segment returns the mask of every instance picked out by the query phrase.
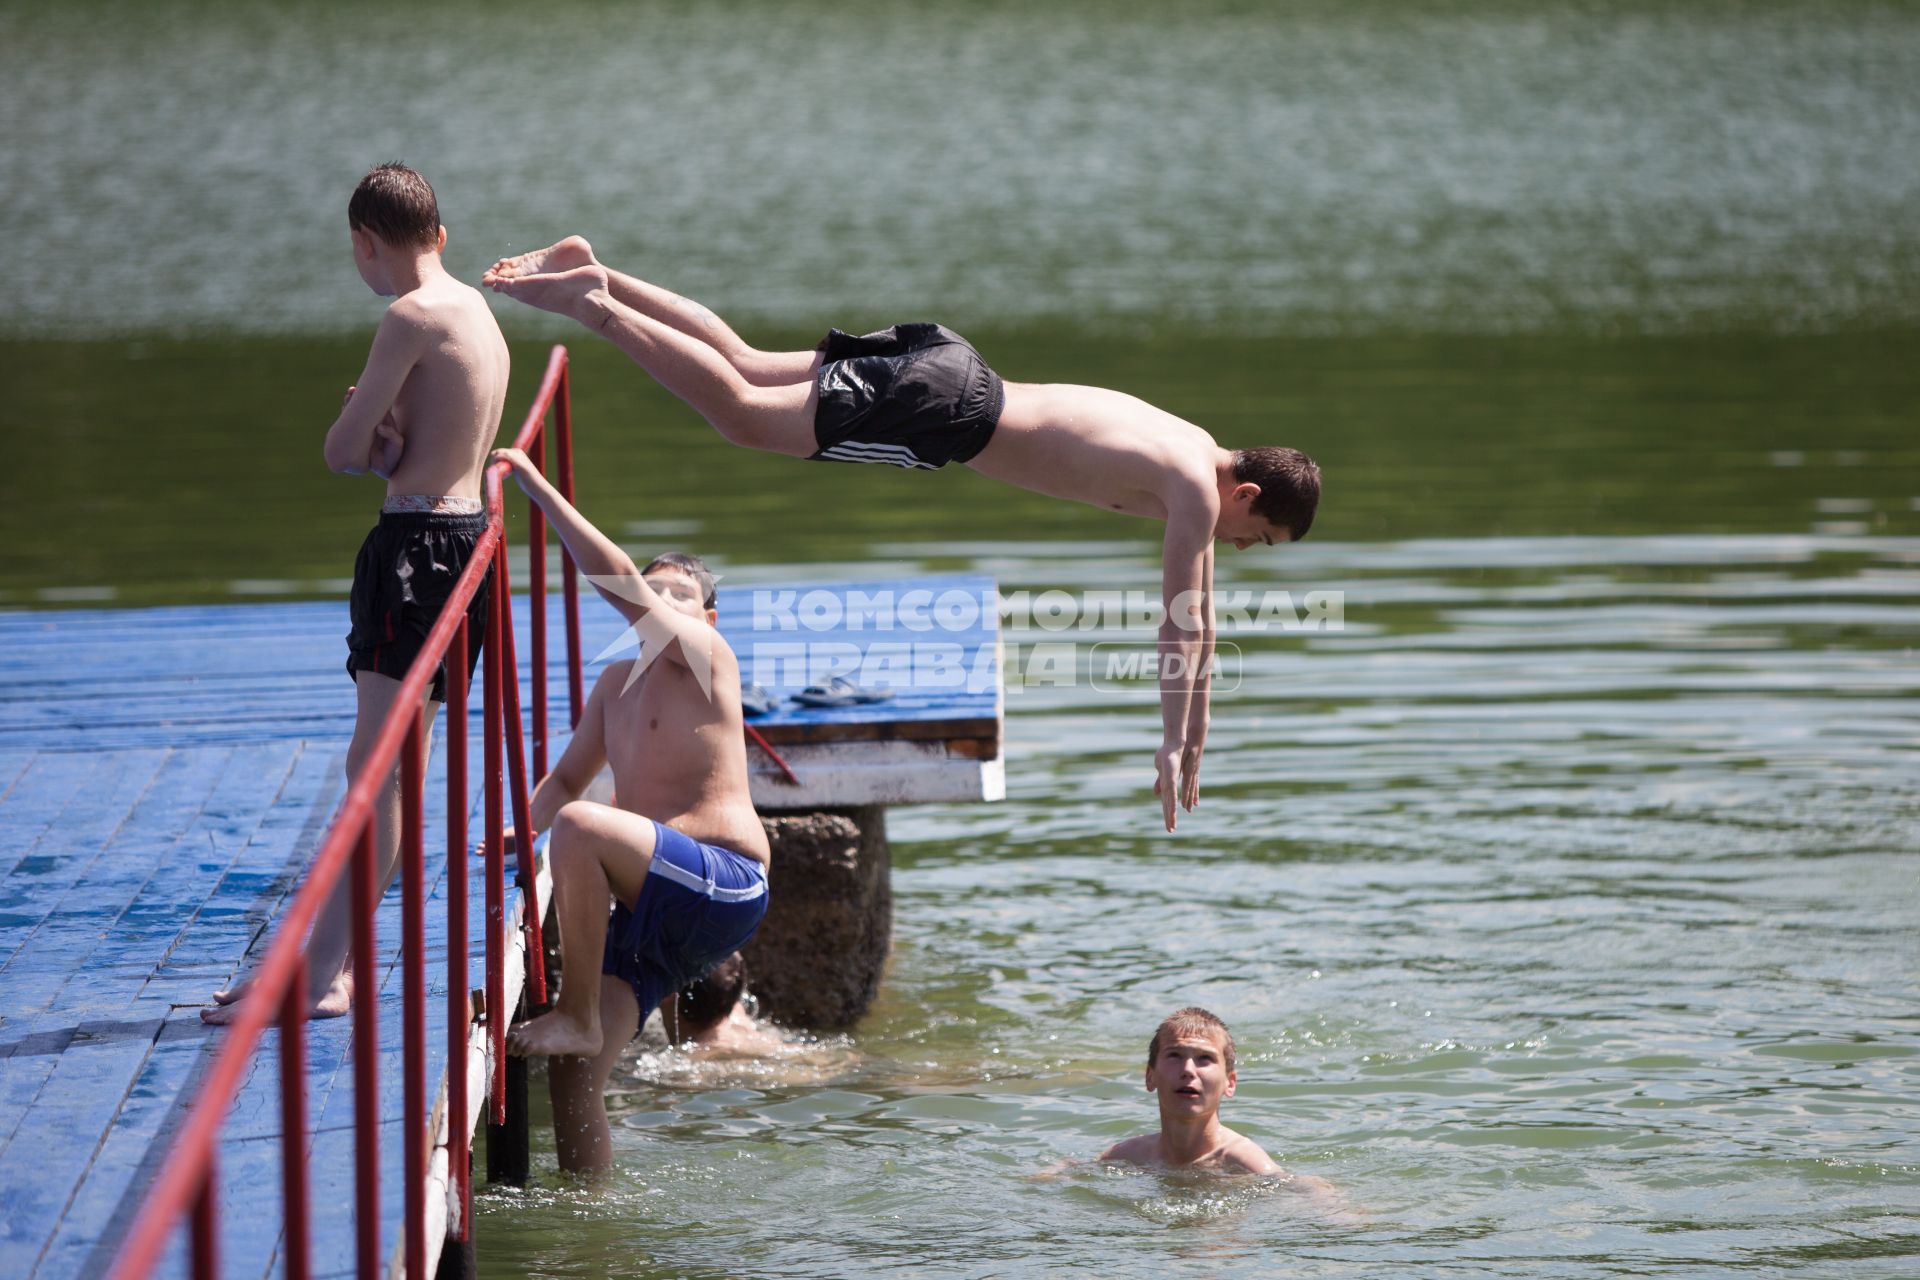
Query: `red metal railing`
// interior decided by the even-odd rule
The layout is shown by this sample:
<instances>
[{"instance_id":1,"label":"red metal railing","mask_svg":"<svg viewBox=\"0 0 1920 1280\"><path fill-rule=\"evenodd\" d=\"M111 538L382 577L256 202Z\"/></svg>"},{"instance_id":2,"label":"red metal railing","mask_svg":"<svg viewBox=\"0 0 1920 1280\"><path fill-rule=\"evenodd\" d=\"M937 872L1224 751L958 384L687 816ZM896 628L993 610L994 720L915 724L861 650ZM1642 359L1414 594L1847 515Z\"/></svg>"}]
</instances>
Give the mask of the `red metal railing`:
<instances>
[{"instance_id":1,"label":"red metal railing","mask_svg":"<svg viewBox=\"0 0 1920 1280\"><path fill-rule=\"evenodd\" d=\"M487 1021L493 1052L491 1107L495 1124L505 1121L505 1079L503 755L510 775L519 877L525 903L530 995L537 1003L547 998L513 630L502 490L508 466L489 465L483 483L489 525L407 677L366 761L352 780L301 889L293 899L116 1261L116 1280L139 1280L151 1272L177 1225L189 1214L193 1275L217 1275L216 1140L268 1021L277 1017L280 1032L281 1147L286 1276L294 1280L311 1276L304 1029L306 967L301 941L343 873L352 876L357 1274L369 1280L380 1272L377 1093L378 995L375 970L374 796L398 761L402 780L402 887L405 1275L425 1280L427 1175L432 1139L426 1087L426 982L424 953L423 718L418 712L437 666L447 663L448 1094L449 1172L459 1205L456 1239L466 1240L471 1229L467 1047L471 1019L467 982L467 695L468 606L492 566L483 653ZM516 444L544 468L546 419L552 410L561 492L571 499L573 487L568 361L564 347L556 346ZM547 768L546 576L544 520L529 503L534 777ZM562 547L571 723L578 724L582 703L576 569Z\"/></svg>"}]
</instances>

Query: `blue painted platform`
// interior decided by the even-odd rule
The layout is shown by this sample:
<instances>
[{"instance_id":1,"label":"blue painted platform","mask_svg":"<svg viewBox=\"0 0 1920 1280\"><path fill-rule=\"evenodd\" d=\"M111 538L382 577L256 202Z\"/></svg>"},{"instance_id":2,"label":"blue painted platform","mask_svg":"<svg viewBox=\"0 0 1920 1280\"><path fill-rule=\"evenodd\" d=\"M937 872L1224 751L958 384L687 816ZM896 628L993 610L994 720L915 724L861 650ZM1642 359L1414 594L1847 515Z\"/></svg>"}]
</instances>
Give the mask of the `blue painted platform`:
<instances>
[{"instance_id":1,"label":"blue painted platform","mask_svg":"<svg viewBox=\"0 0 1920 1280\"><path fill-rule=\"evenodd\" d=\"M739 657L744 680L761 683L781 704L774 712L752 722L773 743L872 740L999 739L1001 714L998 643L999 597L994 579L976 574L906 579L741 587L717 593L718 628ZM839 709L808 708L790 701L793 694L834 674L844 674L864 686L890 688L893 696L883 702Z\"/></svg>"},{"instance_id":2,"label":"blue painted platform","mask_svg":"<svg viewBox=\"0 0 1920 1280\"><path fill-rule=\"evenodd\" d=\"M0 614L0 1276L55 1280L102 1275L220 1038L197 1011L241 970L307 866L344 789L342 767L355 707L344 665L344 603L293 604ZM786 708L758 724L785 742L957 737L999 732L996 598L988 578L799 585L815 607L803 615L747 586L720 593L721 625L748 675L782 696L851 656L855 676L884 671L899 690L889 702L831 712ZM234 1277L280 1273L277 1034L270 1031L225 1129L219 1158L223 1273ZM315 1275L348 1275L353 1261L350 1018L309 1024L308 1062ZM381 907L382 1256L390 1254L402 1228L397 889ZM426 787L430 1044L444 1046L445 874L443 726ZM554 753L562 745L567 703L558 599L549 599ZM590 660L621 637L620 621L591 596L581 601L585 655ZM481 986L484 892L477 856L469 890L470 986ZM476 680L468 780L477 839L481 760ZM515 609L524 691L530 650L523 597ZM942 616L920 611L922 591L948 597ZM184 1274L184 1242L177 1236L166 1274ZM439 1048L428 1059L430 1089L447 1066ZM871 601L883 590L894 614L882 621ZM967 620L966 594L983 602L983 615ZM820 592L847 605L836 623Z\"/></svg>"}]
</instances>

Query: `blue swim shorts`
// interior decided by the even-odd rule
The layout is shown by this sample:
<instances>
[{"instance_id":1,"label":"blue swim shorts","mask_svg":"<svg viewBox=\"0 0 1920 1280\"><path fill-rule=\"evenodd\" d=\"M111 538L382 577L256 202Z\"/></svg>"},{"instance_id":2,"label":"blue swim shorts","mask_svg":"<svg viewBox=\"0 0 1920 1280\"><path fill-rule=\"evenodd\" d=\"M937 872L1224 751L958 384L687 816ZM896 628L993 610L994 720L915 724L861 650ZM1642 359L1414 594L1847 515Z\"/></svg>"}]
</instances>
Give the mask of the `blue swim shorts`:
<instances>
[{"instance_id":1,"label":"blue swim shorts","mask_svg":"<svg viewBox=\"0 0 1920 1280\"><path fill-rule=\"evenodd\" d=\"M647 879L634 906L614 905L603 955L603 974L619 977L631 985L639 1005L641 1024L665 996L699 979L751 938L766 913L769 892L765 868L756 860L726 848L703 843L655 821L656 843Z\"/></svg>"}]
</instances>

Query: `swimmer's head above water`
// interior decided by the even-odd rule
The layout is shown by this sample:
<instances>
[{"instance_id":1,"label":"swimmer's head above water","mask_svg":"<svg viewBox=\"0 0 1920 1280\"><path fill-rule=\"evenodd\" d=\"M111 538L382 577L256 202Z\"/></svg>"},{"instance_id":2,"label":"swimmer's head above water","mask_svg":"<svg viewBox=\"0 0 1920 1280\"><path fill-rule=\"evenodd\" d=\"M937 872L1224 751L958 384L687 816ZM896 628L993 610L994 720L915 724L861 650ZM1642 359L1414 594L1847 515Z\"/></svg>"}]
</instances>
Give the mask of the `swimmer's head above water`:
<instances>
[{"instance_id":1,"label":"swimmer's head above water","mask_svg":"<svg viewBox=\"0 0 1920 1280\"><path fill-rule=\"evenodd\" d=\"M727 1018L745 996L747 981L747 966L741 954L736 951L701 978L683 988L677 993L681 1021L686 1028L695 1032L718 1024Z\"/></svg>"},{"instance_id":2,"label":"swimmer's head above water","mask_svg":"<svg viewBox=\"0 0 1920 1280\"><path fill-rule=\"evenodd\" d=\"M729 1020L746 995L747 967L742 956L735 951L706 974L663 1000L660 1009L664 1029L672 1043L697 1041Z\"/></svg>"},{"instance_id":3,"label":"swimmer's head above water","mask_svg":"<svg viewBox=\"0 0 1920 1280\"><path fill-rule=\"evenodd\" d=\"M1161 1022L1151 1038L1145 1072L1145 1087L1159 1097L1163 1118L1170 1111L1197 1116L1216 1116L1222 1101L1233 1096L1237 1083L1234 1040L1228 1026L1213 1013L1196 1006L1175 1011Z\"/></svg>"}]
</instances>

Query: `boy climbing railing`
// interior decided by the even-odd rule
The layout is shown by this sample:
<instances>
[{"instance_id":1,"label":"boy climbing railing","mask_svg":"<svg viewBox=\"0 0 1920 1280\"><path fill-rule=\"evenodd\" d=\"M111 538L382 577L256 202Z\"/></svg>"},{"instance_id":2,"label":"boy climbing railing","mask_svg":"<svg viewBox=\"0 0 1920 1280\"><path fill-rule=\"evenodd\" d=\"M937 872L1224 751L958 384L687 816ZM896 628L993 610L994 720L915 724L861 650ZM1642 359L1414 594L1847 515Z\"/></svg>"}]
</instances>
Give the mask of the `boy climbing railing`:
<instances>
[{"instance_id":1,"label":"boy climbing railing","mask_svg":"<svg viewBox=\"0 0 1920 1280\"><path fill-rule=\"evenodd\" d=\"M190 1216L190 1253L194 1277L219 1275L216 1150L220 1128L241 1087L269 1019L278 1023L285 1275L293 1280L311 1276L303 938L342 874L352 876L353 1063L356 1273L365 1280L380 1274L378 1015L374 795L399 761L402 786L401 881L403 996L404 1274L419 1280L426 1275L428 1167L435 1139L427 1090L423 718L418 709L441 662L447 666L447 1135L449 1185L458 1208L448 1234L464 1242L471 1233L467 1048L473 1016L468 993L468 691L462 679L471 643L466 611L491 564L494 571L483 641L484 849L486 884L486 976L484 1018L491 1047L491 1114L496 1125L506 1120L504 786L509 781L514 831L530 834L528 761L524 750L502 494L506 463L488 466L483 484L489 526L406 678L370 756L357 774L253 977L252 993L232 1023L125 1241L113 1272L119 1280L139 1280L152 1272L181 1218ZM552 415L559 488L571 498L573 488L568 358L557 345L515 445L544 466L548 414ZM533 777L545 774L548 765L545 523L530 503L529 550ZM516 840L531 999L544 1003L546 991L535 859L531 839ZM570 723L577 723L583 702L575 565L562 548Z\"/></svg>"}]
</instances>

